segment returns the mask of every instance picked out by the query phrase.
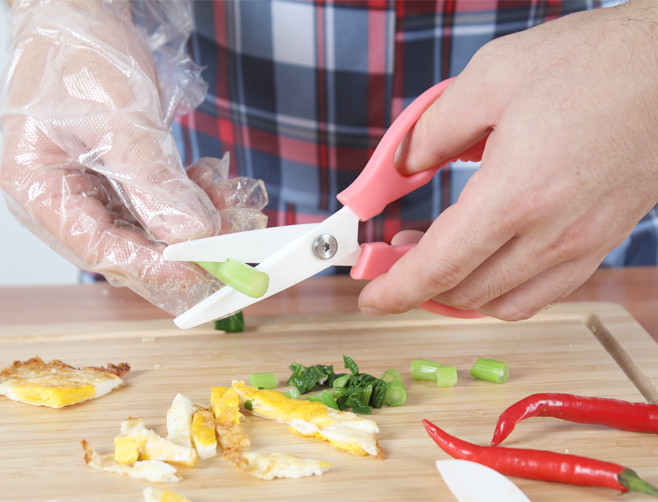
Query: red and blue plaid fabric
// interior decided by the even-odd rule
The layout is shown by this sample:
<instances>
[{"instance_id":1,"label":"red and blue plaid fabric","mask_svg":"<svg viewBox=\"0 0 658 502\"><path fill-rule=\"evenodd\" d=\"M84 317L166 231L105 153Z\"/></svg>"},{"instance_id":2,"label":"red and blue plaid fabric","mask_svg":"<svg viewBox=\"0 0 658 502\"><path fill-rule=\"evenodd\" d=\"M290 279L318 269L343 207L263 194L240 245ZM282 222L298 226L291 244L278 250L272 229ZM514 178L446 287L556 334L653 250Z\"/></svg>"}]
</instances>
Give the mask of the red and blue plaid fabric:
<instances>
[{"instance_id":1,"label":"red and blue plaid fabric","mask_svg":"<svg viewBox=\"0 0 658 502\"><path fill-rule=\"evenodd\" d=\"M184 163L189 164L200 157L231 153L232 174L264 179L271 200L265 211L272 226L321 221L341 206L334 197L354 180L366 163L387 127L406 105L431 85L459 73L479 47L491 40L579 10L601 7L605 0L363 0L359 1L295 0L193 1L196 27L188 48L194 60L205 68L203 74L210 87L204 102L175 125L174 131ZM429 184L387 207L382 214L362 226L361 241L387 240L404 227L425 230L438 214L455 201L477 164L456 163L441 169ZM638 227L635 234L605 261L610 265L656 263L657 212L653 211Z\"/></svg>"}]
</instances>

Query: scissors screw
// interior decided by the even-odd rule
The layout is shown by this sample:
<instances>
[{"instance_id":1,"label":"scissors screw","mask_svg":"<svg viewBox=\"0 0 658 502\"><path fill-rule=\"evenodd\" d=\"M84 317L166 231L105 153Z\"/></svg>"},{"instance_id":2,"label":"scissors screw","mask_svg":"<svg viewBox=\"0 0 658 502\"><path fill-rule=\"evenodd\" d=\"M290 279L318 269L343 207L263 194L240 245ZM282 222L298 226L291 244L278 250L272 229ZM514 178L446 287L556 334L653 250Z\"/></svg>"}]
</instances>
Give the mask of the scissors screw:
<instances>
[{"instance_id":1,"label":"scissors screw","mask_svg":"<svg viewBox=\"0 0 658 502\"><path fill-rule=\"evenodd\" d=\"M313 244L313 252L316 257L320 259L326 260L332 258L336 254L338 246L337 242L334 236L327 234L322 234L316 238Z\"/></svg>"}]
</instances>

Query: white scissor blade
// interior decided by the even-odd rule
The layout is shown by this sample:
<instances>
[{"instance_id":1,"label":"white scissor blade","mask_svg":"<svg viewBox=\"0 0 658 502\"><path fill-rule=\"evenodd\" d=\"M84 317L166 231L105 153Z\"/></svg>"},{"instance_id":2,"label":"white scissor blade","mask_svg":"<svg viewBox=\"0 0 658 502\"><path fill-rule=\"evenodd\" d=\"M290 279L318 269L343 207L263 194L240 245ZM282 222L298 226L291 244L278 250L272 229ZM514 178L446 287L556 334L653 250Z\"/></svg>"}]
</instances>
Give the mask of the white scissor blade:
<instances>
[{"instance_id":1,"label":"white scissor blade","mask_svg":"<svg viewBox=\"0 0 658 502\"><path fill-rule=\"evenodd\" d=\"M357 240L359 219L351 209L344 207L332 216L282 247L256 268L268 274L269 278L269 288L263 297L253 298L245 295L229 287L224 287L212 295L179 316L174 321L179 328L190 328L212 320L224 317L277 293L312 276L329 267L346 261L354 263L360 252L360 247ZM337 247L335 255L328 259L318 258L312 250L317 237L324 234L330 234L336 239Z\"/></svg>"},{"instance_id":2,"label":"white scissor blade","mask_svg":"<svg viewBox=\"0 0 658 502\"><path fill-rule=\"evenodd\" d=\"M436 466L451 491L459 502L530 502L526 495L513 483L503 475L488 467L471 461L454 459L436 461Z\"/></svg>"},{"instance_id":3,"label":"white scissor blade","mask_svg":"<svg viewBox=\"0 0 658 502\"><path fill-rule=\"evenodd\" d=\"M163 254L165 260L174 261L211 261L220 262L230 258L242 261L246 263L260 263L293 240L315 227L317 223L292 225L252 230L192 240L171 245L165 248Z\"/></svg>"}]
</instances>

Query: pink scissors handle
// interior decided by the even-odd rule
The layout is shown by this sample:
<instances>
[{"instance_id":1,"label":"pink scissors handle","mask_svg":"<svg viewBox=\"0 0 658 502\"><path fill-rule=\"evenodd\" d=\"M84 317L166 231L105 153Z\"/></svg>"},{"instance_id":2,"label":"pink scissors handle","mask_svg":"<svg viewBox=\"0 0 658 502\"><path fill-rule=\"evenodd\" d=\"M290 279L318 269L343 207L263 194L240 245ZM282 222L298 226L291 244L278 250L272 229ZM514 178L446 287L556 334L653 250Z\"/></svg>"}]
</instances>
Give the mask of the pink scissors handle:
<instances>
[{"instance_id":1,"label":"pink scissors handle","mask_svg":"<svg viewBox=\"0 0 658 502\"><path fill-rule=\"evenodd\" d=\"M445 80L429 89L407 106L393 123L384 135L365 167L356 180L348 187L336 196L343 205L349 206L363 222L370 219L383 211L388 204L411 192L429 182L440 166L410 175L402 175L395 169L394 159L397 148L407 133L426 109L437 99L452 80Z\"/></svg>"},{"instance_id":2,"label":"pink scissors handle","mask_svg":"<svg viewBox=\"0 0 658 502\"><path fill-rule=\"evenodd\" d=\"M408 132L424 112L442 93L453 79L449 79L441 82L426 91L406 107L386 132L361 174L350 186L336 196L343 205L350 207L363 222L382 212L387 205L429 182L441 166L437 166L411 175L400 174L395 167L394 159L397 148ZM351 277L358 279L371 279L386 272L400 257L414 245L392 246L385 243L369 243L362 245L362 252L357 263L351 270ZM442 315L459 318L476 318L483 316L477 312L457 309L432 300L428 301L419 306L429 311ZM458 157L467 160L475 160L481 158L486 137Z\"/></svg>"},{"instance_id":3,"label":"pink scissors handle","mask_svg":"<svg viewBox=\"0 0 658 502\"><path fill-rule=\"evenodd\" d=\"M357 264L352 267L350 274L352 278L370 280L388 271L391 266L403 255L416 245L414 244L398 245L394 246L381 242L361 244L362 251ZM431 312L449 317L470 319L483 317L483 315L475 311L468 311L455 308L441 303L434 300L429 300L420 305L420 307Z\"/></svg>"}]
</instances>

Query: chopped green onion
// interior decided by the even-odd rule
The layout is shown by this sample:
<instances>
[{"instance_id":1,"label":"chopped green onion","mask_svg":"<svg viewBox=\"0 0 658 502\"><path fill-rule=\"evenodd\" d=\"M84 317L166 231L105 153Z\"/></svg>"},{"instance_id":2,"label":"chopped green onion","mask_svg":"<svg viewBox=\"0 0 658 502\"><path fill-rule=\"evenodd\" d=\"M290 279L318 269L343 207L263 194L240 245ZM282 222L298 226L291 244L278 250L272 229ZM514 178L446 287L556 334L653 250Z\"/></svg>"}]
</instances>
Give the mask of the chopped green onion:
<instances>
[{"instance_id":1,"label":"chopped green onion","mask_svg":"<svg viewBox=\"0 0 658 502\"><path fill-rule=\"evenodd\" d=\"M335 399L337 399L344 395L348 392L348 388L346 387L333 387L331 391L332 395Z\"/></svg>"},{"instance_id":2,"label":"chopped green onion","mask_svg":"<svg viewBox=\"0 0 658 502\"><path fill-rule=\"evenodd\" d=\"M351 373L355 375L359 373L359 369L358 366L352 358L346 355L343 355L343 357L345 368L350 369Z\"/></svg>"},{"instance_id":3,"label":"chopped green onion","mask_svg":"<svg viewBox=\"0 0 658 502\"><path fill-rule=\"evenodd\" d=\"M249 385L256 387L263 389L275 389L279 385L279 381L273 372L262 372L260 373L254 373L249 375Z\"/></svg>"},{"instance_id":4,"label":"chopped green onion","mask_svg":"<svg viewBox=\"0 0 658 502\"><path fill-rule=\"evenodd\" d=\"M436 377L437 387L450 387L454 386L457 382L457 372L455 366L443 366L437 369Z\"/></svg>"},{"instance_id":5,"label":"chopped green onion","mask_svg":"<svg viewBox=\"0 0 658 502\"><path fill-rule=\"evenodd\" d=\"M507 364L503 362L486 358L479 358L472 367L470 371L471 376L478 379L489 381L496 383L504 383L507 379L509 375L509 370Z\"/></svg>"},{"instance_id":6,"label":"chopped green onion","mask_svg":"<svg viewBox=\"0 0 658 502\"><path fill-rule=\"evenodd\" d=\"M336 401L331 392L326 389L312 395L308 395L307 398L309 401L318 402L322 403L328 407L339 410L339 407Z\"/></svg>"},{"instance_id":7,"label":"chopped green onion","mask_svg":"<svg viewBox=\"0 0 658 502\"><path fill-rule=\"evenodd\" d=\"M363 403L367 405L370 403L371 396L373 392L373 383L370 383L365 385L361 391L360 398Z\"/></svg>"},{"instance_id":8,"label":"chopped green onion","mask_svg":"<svg viewBox=\"0 0 658 502\"><path fill-rule=\"evenodd\" d=\"M256 298L261 297L266 293L269 286L269 276L265 273L238 260L229 259L224 262L194 262L215 276L228 286L248 296Z\"/></svg>"},{"instance_id":9,"label":"chopped green onion","mask_svg":"<svg viewBox=\"0 0 658 502\"><path fill-rule=\"evenodd\" d=\"M294 399L301 399L301 395L298 389L294 386L291 386L287 388L282 390L281 389L281 393L285 395L286 397Z\"/></svg>"},{"instance_id":10,"label":"chopped green onion","mask_svg":"<svg viewBox=\"0 0 658 502\"><path fill-rule=\"evenodd\" d=\"M352 408L352 412L359 414L367 415L371 415L373 411L373 407L365 405L367 406L362 406L354 407Z\"/></svg>"},{"instance_id":11,"label":"chopped green onion","mask_svg":"<svg viewBox=\"0 0 658 502\"><path fill-rule=\"evenodd\" d=\"M436 381L436 376L437 368L443 366L437 362L424 359L416 359L411 362L410 367L410 372L414 380L423 380Z\"/></svg>"},{"instance_id":12,"label":"chopped green onion","mask_svg":"<svg viewBox=\"0 0 658 502\"><path fill-rule=\"evenodd\" d=\"M244 406L246 410L251 411L252 411L253 407L252 401L251 400L247 400L244 402Z\"/></svg>"},{"instance_id":13,"label":"chopped green onion","mask_svg":"<svg viewBox=\"0 0 658 502\"><path fill-rule=\"evenodd\" d=\"M386 385L386 390L385 397L386 403L390 406L399 406L405 403L406 399L406 390L402 382L398 381L392 381Z\"/></svg>"},{"instance_id":14,"label":"chopped green onion","mask_svg":"<svg viewBox=\"0 0 658 502\"><path fill-rule=\"evenodd\" d=\"M335 388L343 388L345 387L347 382L351 375L345 374L334 379L332 385Z\"/></svg>"},{"instance_id":15,"label":"chopped green onion","mask_svg":"<svg viewBox=\"0 0 658 502\"><path fill-rule=\"evenodd\" d=\"M330 385L334 376L333 366L322 365L318 364L306 367L295 361L288 367L293 371L286 384L296 386L299 390L301 394L305 394L311 391L318 385Z\"/></svg>"},{"instance_id":16,"label":"chopped green onion","mask_svg":"<svg viewBox=\"0 0 658 502\"><path fill-rule=\"evenodd\" d=\"M215 329L224 331L229 332L240 332L244 331L244 316L242 311L239 311L229 316L215 321Z\"/></svg>"},{"instance_id":17,"label":"chopped green onion","mask_svg":"<svg viewBox=\"0 0 658 502\"><path fill-rule=\"evenodd\" d=\"M387 370L382 374L381 378L384 382L389 383L393 381L402 381L402 378L400 372L395 369L391 368Z\"/></svg>"}]
</instances>

